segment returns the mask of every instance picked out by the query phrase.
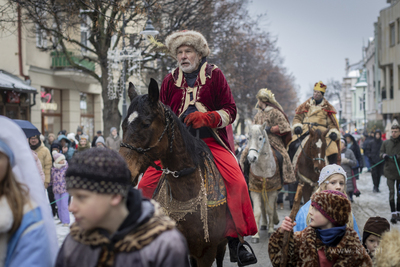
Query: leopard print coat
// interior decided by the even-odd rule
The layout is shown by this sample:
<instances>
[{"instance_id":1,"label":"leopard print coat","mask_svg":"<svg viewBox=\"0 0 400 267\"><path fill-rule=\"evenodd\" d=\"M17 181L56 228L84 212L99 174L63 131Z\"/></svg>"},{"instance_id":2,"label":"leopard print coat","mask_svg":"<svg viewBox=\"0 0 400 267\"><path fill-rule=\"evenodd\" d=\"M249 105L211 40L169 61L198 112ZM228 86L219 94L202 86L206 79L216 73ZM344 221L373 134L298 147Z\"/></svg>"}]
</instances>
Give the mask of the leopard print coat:
<instances>
[{"instance_id":1,"label":"leopard print coat","mask_svg":"<svg viewBox=\"0 0 400 267\"><path fill-rule=\"evenodd\" d=\"M347 228L344 236L336 247L329 247L323 244L321 240L317 238L316 231L313 227L309 226L302 231L295 233L291 232L289 243L288 260L287 266L294 266L311 267L320 266L318 254L318 250L324 249L326 258L330 261L335 263L332 266L339 267L362 266L363 267L372 266L372 262L365 249L362 245L356 232L352 228ZM280 266L283 243L283 234L278 229L271 237L269 241L269 245L268 249L271 262L273 266Z\"/></svg>"}]
</instances>

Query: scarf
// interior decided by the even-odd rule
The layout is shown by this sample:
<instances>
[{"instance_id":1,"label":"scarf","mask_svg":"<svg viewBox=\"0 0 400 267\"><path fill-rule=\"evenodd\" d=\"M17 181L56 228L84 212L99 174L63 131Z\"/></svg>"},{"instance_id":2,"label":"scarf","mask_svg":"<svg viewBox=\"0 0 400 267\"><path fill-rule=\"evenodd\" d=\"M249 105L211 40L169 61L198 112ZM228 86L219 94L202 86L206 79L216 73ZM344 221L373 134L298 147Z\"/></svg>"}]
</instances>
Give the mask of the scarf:
<instances>
[{"instance_id":1,"label":"scarf","mask_svg":"<svg viewBox=\"0 0 400 267\"><path fill-rule=\"evenodd\" d=\"M343 226L335 227L328 229L324 229L324 230L316 228L315 227L317 237L321 240L323 244L328 246L335 247L339 243L346 232L346 225Z\"/></svg>"},{"instance_id":2,"label":"scarf","mask_svg":"<svg viewBox=\"0 0 400 267\"><path fill-rule=\"evenodd\" d=\"M324 98L322 98L319 100L318 101L316 100L312 97L312 98L315 102L316 105L319 105L322 101Z\"/></svg>"},{"instance_id":3,"label":"scarf","mask_svg":"<svg viewBox=\"0 0 400 267\"><path fill-rule=\"evenodd\" d=\"M54 162L54 167L58 169L60 169L65 166L66 166L67 163L62 164L58 164Z\"/></svg>"}]
</instances>

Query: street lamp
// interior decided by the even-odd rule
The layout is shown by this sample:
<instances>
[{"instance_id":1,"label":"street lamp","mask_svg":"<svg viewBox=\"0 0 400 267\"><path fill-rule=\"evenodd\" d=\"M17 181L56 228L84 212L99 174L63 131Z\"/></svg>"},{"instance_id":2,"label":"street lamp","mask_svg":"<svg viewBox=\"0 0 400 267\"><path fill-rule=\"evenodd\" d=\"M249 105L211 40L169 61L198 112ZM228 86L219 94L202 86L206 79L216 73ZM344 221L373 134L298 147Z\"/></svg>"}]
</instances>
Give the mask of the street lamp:
<instances>
[{"instance_id":1,"label":"street lamp","mask_svg":"<svg viewBox=\"0 0 400 267\"><path fill-rule=\"evenodd\" d=\"M145 36L150 36L148 35L154 36L159 34L159 33L154 27L152 24L149 13L150 13L150 8L148 3L144 0L143 1L145 5L146 12L148 16L147 19L145 29L139 33Z\"/></svg>"}]
</instances>

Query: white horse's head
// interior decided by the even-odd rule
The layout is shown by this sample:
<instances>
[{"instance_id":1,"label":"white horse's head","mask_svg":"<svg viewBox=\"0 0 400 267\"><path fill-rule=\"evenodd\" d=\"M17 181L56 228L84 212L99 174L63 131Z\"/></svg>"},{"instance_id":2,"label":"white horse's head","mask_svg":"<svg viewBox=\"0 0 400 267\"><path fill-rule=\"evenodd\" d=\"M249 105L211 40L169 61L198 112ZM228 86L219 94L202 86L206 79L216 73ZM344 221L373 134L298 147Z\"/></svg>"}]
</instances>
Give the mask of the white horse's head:
<instances>
[{"instance_id":1,"label":"white horse's head","mask_svg":"<svg viewBox=\"0 0 400 267\"><path fill-rule=\"evenodd\" d=\"M266 122L262 125L251 125L249 133L249 144L248 142L249 149L249 153L247 158L251 165L251 169L254 174L258 176L265 177L271 177L275 174L276 168L276 164L266 131L265 132Z\"/></svg>"}]
</instances>

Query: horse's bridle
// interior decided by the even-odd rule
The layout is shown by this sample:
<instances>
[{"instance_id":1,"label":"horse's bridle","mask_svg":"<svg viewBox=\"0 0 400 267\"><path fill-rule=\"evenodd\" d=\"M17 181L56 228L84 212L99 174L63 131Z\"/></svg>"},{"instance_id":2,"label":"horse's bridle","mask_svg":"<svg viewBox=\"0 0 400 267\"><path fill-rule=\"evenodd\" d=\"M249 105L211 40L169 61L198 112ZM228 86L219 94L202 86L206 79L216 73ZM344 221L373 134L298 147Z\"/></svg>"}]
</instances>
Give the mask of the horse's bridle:
<instances>
[{"instance_id":1,"label":"horse's bridle","mask_svg":"<svg viewBox=\"0 0 400 267\"><path fill-rule=\"evenodd\" d=\"M302 141L300 141L300 146L302 150L302 152L305 156L307 158L313 161L321 160L321 161L325 162L325 159L321 158L312 158L308 156L307 155L304 150L302 145ZM316 123L305 123L308 124L312 127L311 128L314 126L319 126L317 125L323 126L323 125ZM297 138L300 139L300 135L298 134L297 133Z\"/></svg>"},{"instance_id":2,"label":"horse's bridle","mask_svg":"<svg viewBox=\"0 0 400 267\"><path fill-rule=\"evenodd\" d=\"M135 147L129 144L121 142L120 147L124 147L142 154L147 157L150 161L150 165L157 170L163 172L163 174L171 174L175 178L193 173L196 168L186 168L180 171L172 171L167 168L164 169L154 163L154 159L150 158L152 157L145 153L149 151L156 146L162 139L167 131L168 133L169 149L172 154L173 147L172 149L173 142L175 138L175 132L174 125L175 127L175 122L171 113L169 109L162 103L158 102L164 110L165 124L164 130L158 139L156 144L147 148Z\"/></svg>"}]
</instances>

